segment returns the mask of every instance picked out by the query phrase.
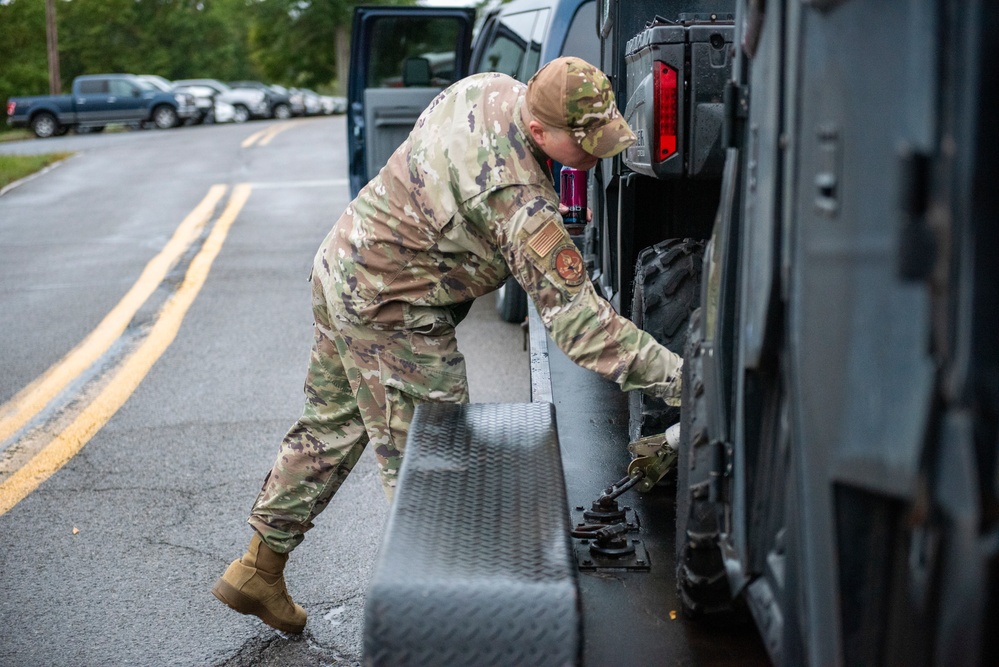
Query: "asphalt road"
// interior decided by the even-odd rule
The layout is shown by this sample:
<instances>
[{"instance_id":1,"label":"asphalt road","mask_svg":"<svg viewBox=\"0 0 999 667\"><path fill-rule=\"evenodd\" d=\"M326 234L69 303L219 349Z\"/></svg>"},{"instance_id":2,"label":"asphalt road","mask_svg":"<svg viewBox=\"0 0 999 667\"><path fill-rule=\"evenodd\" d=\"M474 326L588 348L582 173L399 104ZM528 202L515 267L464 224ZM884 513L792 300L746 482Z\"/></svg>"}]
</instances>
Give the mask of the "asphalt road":
<instances>
[{"instance_id":1,"label":"asphalt road","mask_svg":"<svg viewBox=\"0 0 999 667\"><path fill-rule=\"evenodd\" d=\"M301 390L311 338L308 274L314 251L348 201L344 118L329 118L78 136L0 145L0 153L75 151L77 156L0 197L0 579L0 665L327 665L359 662L363 599L387 509L369 451L288 564L288 588L311 616L304 636L291 639L223 607L208 590L230 560L241 554L251 533L244 520L285 431L301 410ZM458 332L468 363L473 402L529 401L529 370L521 329L497 320L491 299L481 299Z\"/></svg>"}]
</instances>

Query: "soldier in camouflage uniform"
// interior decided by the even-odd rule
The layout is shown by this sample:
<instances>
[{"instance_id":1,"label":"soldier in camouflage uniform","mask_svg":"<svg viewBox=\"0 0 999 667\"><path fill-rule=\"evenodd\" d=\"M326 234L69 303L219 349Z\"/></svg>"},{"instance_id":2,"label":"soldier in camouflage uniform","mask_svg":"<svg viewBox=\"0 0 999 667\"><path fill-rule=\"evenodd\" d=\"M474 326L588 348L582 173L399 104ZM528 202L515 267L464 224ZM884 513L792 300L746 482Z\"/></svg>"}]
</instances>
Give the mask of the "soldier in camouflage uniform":
<instances>
[{"instance_id":1,"label":"soldier in camouflage uniform","mask_svg":"<svg viewBox=\"0 0 999 667\"><path fill-rule=\"evenodd\" d=\"M560 58L543 67L526 86L503 74L485 73L463 79L440 94L420 116L411 134L337 221L316 254L312 279L315 339L305 389L307 398L303 415L287 434L248 519L255 531L247 554L232 564L212 590L218 598L241 613L253 613L277 629L299 633L305 626L306 612L287 595L282 572L287 558L348 475L369 442L373 445L386 495L391 499L401 464L406 435L416 405L425 402L468 402L464 360L456 345L454 329L476 298L499 288L511 273L532 298L554 342L576 363L618 383L623 390L639 389L677 404L681 359L613 310L588 281L582 258L563 225L548 159L583 170L625 149L636 139L617 109L609 82L598 69L577 58Z\"/></svg>"}]
</instances>

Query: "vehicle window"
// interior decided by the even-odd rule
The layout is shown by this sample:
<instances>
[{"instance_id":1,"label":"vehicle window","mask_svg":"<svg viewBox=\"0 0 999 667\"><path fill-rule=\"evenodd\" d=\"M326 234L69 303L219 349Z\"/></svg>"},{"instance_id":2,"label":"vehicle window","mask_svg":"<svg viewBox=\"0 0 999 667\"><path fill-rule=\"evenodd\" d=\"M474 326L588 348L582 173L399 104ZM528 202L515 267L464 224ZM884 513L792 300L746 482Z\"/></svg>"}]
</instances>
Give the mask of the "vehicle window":
<instances>
[{"instance_id":1,"label":"vehicle window","mask_svg":"<svg viewBox=\"0 0 999 667\"><path fill-rule=\"evenodd\" d=\"M131 82L119 79L114 79L109 82L110 94L120 97L131 97L136 88Z\"/></svg>"},{"instance_id":2,"label":"vehicle window","mask_svg":"<svg viewBox=\"0 0 999 667\"><path fill-rule=\"evenodd\" d=\"M534 51L533 41L534 29L540 11L535 10L505 16L497 22L491 36L491 40L479 64L479 71L492 71L504 73L524 82L535 70L526 68L526 61L530 59L525 57L529 50ZM540 41L537 45L537 58L535 58L535 67L540 54ZM546 19L539 22L547 23Z\"/></svg>"},{"instance_id":3,"label":"vehicle window","mask_svg":"<svg viewBox=\"0 0 999 667\"><path fill-rule=\"evenodd\" d=\"M596 3L592 1L581 5L572 20L562 50L561 55L580 57L590 63L599 66L600 62L600 42L596 33Z\"/></svg>"},{"instance_id":4,"label":"vehicle window","mask_svg":"<svg viewBox=\"0 0 999 667\"><path fill-rule=\"evenodd\" d=\"M408 17L402 19L387 17L375 21L371 35L372 50L367 75L367 88L391 88L407 86L425 86L444 87L454 82L454 65L457 46L463 25L460 19L449 17L423 18L415 19Z\"/></svg>"},{"instance_id":5,"label":"vehicle window","mask_svg":"<svg viewBox=\"0 0 999 667\"><path fill-rule=\"evenodd\" d=\"M538 70L540 62L542 45L548 25L550 10L546 8L538 13L538 17L535 23L529 47L525 59L525 65L522 74L523 80L527 80Z\"/></svg>"},{"instance_id":6,"label":"vehicle window","mask_svg":"<svg viewBox=\"0 0 999 667\"><path fill-rule=\"evenodd\" d=\"M108 94L108 80L85 80L80 82L80 94L88 95L89 94Z\"/></svg>"}]
</instances>

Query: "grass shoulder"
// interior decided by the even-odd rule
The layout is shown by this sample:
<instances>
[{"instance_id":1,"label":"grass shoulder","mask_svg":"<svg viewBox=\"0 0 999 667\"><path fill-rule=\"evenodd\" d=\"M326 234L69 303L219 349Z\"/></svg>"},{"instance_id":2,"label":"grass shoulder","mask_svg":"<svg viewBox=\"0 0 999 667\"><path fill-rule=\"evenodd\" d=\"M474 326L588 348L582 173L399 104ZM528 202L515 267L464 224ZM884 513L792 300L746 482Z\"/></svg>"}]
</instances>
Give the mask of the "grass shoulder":
<instances>
[{"instance_id":1,"label":"grass shoulder","mask_svg":"<svg viewBox=\"0 0 999 667\"><path fill-rule=\"evenodd\" d=\"M34 138L34 134L29 130L21 128L13 129L4 128L3 130L0 130L0 142L7 142L27 140Z\"/></svg>"},{"instance_id":2,"label":"grass shoulder","mask_svg":"<svg viewBox=\"0 0 999 667\"><path fill-rule=\"evenodd\" d=\"M74 154L70 152L57 152L35 155L0 155L0 188L37 172L52 164L69 157Z\"/></svg>"}]
</instances>

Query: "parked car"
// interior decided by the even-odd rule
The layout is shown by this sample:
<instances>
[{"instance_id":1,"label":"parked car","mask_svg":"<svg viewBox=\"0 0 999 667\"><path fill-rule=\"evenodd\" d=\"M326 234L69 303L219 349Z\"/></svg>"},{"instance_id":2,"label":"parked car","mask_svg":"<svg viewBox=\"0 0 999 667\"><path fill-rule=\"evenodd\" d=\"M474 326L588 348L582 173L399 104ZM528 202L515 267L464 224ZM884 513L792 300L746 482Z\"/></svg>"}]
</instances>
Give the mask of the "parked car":
<instances>
[{"instance_id":1,"label":"parked car","mask_svg":"<svg viewBox=\"0 0 999 667\"><path fill-rule=\"evenodd\" d=\"M176 90L185 92L193 96L198 112L196 116L191 119L190 124L195 125L207 122L214 122L215 92L211 89L205 86L176 86Z\"/></svg>"},{"instance_id":2,"label":"parked car","mask_svg":"<svg viewBox=\"0 0 999 667\"><path fill-rule=\"evenodd\" d=\"M179 85L161 76L146 74L137 77L166 92L179 92L192 95L198 113L187 120L185 124L194 125L204 123L229 122L233 120L235 113L235 109L231 104L219 99L219 93L213 88L203 85Z\"/></svg>"},{"instance_id":3,"label":"parked car","mask_svg":"<svg viewBox=\"0 0 999 667\"><path fill-rule=\"evenodd\" d=\"M251 119L270 118L270 109L265 95L262 91L243 88L237 89L215 79L183 79L172 82L177 86L185 86L190 85L205 86L217 92L216 100L231 104L234 108L234 114L233 121L239 123L245 122Z\"/></svg>"},{"instance_id":4,"label":"parked car","mask_svg":"<svg viewBox=\"0 0 999 667\"><path fill-rule=\"evenodd\" d=\"M232 121L235 116L235 106L221 99L221 95L210 87L201 85L177 85L174 90L191 94L194 98L199 114L192 124L207 123L223 123Z\"/></svg>"},{"instance_id":5,"label":"parked car","mask_svg":"<svg viewBox=\"0 0 999 667\"><path fill-rule=\"evenodd\" d=\"M297 94L301 95L304 107L304 115L309 116L320 115L327 113L324 108L322 97L317 93L309 89L299 88L292 90Z\"/></svg>"},{"instance_id":6,"label":"parked car","mask_svg":"<svg viewBox=\"0 0 999 667\"><path fill-rule=\"evenodd\" d=\"M44 138L65 133L70 128L88 131L100 131L110 124L128 124L143 127L150 122L160 129L173 128L196 113L193 97L184 93L166 92L132 74L80 75L73 80L72 94L9 98L7 107L8 124L14 127L30 127L37 137Z\"/></svg>"},{"instance_id":7,"label":"parked car","mask_svg":"<svg viewBox=\"0 0 999 667\"><path fill-rule=\"evenodd\" d=\"M229 84L233 89L247 89L261 91L266 96L270 116L279 119L285 119L289 118L293 115L292 102L291 97L285 89L278 87L268 85L258 81L234 81Z\"/></svg>"},{"instance_id":8,"label":"parked car","mask_svg":"<svg viewBox=\"0 0 999 667\"><path fill-rule=\"evenodd\" d=\"M290 89L276 84L272 84L268 87L280 95L287 95L291 111L291 115L296 116L304 116L306 112L305 108L304 97L302 93L299 89Z\"/></svg>"},{"instance_id":9,"label":"parked car","mask_svg":"<svg viewBox=\"0 0 999 667\"><path fill-rule=\"evenodd\" d=\"M347 110L347 99L344 97L336 96L322 95L321 97L324 113L328 114L344 114Z\"/></svg>"},{"instance_id":10,"label":"parked car","mask_svg":"<svg viewBox=\"0 0 999 667\"><path fill-rule=\"evenodd\" d=\"M170 80L158 75L142 74L144 75L135 75L140 79L149 83L158 89L164 92L173 92L173 84Z\"/></svg>"},{"instance_id":11,"label":"parked car","mask_svg":"<svg viewBox=\"0 0 999 667\"><path fill-rule=\"evenodd\" d=\"M214 107L214 117L212 122L217 123L225 123L234 122L236 114L235 107L229 103L219 99L216 96Z\"/></svg>"}]
</instances>

